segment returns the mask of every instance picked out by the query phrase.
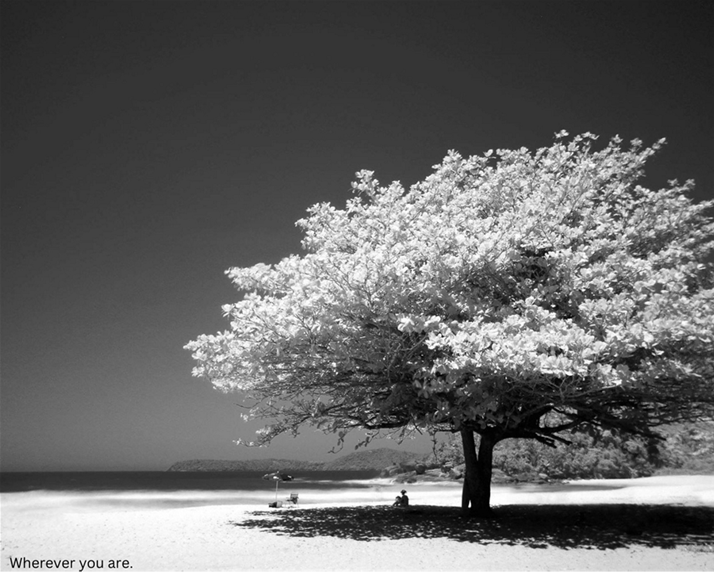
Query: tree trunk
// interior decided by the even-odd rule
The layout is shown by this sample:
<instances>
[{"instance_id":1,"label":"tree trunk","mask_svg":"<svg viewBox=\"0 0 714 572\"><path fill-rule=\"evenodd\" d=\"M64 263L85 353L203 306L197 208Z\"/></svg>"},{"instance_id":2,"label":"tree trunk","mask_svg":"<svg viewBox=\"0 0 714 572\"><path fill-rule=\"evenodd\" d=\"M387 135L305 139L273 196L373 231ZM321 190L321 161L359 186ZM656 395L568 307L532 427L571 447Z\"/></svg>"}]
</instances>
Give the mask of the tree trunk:
<instances>
[{"instance_id":1,"label":"tree trunk","mask_svg":"<svg viewBox=\"0 0 714 572\"><path fill-rule=\"evenodd\" d=\"M492 432L484 432L481 436L478 454L476 452L474 434L472 430L464 428L461 432L465 463L465 472L462 496L462 513L469 516L486 517L493 517L493 512L490 506L490 494L492 470L493 450L497 440Z\"/></svg>"}]
</instances>

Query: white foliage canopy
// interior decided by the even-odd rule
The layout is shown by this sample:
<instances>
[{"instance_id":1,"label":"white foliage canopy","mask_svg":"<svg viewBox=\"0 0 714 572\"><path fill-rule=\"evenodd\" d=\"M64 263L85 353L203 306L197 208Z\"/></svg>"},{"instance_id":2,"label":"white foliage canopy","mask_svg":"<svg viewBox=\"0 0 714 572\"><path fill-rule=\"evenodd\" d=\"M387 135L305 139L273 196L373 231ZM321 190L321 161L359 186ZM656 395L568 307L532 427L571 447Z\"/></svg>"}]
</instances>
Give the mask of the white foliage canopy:
<instances>
[{"instance_id":1,"label":"white foliage canopy","mask_svg":"<svg viewBox=\"0 0 714 572\"><path fill-rule=\"evenodd\" d=\"M360 171L344 210L318 203L297 223L304 233L304 254L287 257L278 264L229 269L227 274L244 298L223 308L231 327L223 333L202 336L187 345L197 363L193 375L208 378L219 390L240 392L251 416L271 419L256 441L259 445L286 431L296 433L304 423L343 435L357 427L373 431L454 430L465 424L479 431L495 427L505 436L543 436L557 432L542 423L543 415L555 410L576 423L591 422L633 429L711 414L714 390L710 356L714 333L712 267L706 260L713 247L714 223L705 215L712 202L693 203L688 197L694 182L673 182L657 192L639 186L645 163L664 143L645 147L636 139L625 149L618 137L596 150L597 138L589 133L571 138L562 131L549 148L489 151L483 155L464 158L452 150L425 180L406 190L397 182L382 187L370 171Z\"/></svg>"}]
</instances>

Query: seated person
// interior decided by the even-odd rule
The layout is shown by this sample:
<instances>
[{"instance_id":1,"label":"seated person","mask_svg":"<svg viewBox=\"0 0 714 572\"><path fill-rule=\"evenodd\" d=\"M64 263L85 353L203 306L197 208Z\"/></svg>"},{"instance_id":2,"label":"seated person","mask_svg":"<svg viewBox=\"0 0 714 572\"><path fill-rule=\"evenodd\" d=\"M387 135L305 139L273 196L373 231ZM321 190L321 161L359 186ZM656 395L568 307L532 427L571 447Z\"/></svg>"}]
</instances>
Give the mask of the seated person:
<instances>
[{"instance_id":1,"label":"seated person","mask_svg":"<svg viewBox=\"0 0 714 572\"><path fill-rule=\"evenodd\" d=\"M401 492L401 496L397 496L395 502L392 506L399 507L408 507L409 505L409 499L407 495L406 494L406 490L402 490Z\"/></svg>"}]
</instances>

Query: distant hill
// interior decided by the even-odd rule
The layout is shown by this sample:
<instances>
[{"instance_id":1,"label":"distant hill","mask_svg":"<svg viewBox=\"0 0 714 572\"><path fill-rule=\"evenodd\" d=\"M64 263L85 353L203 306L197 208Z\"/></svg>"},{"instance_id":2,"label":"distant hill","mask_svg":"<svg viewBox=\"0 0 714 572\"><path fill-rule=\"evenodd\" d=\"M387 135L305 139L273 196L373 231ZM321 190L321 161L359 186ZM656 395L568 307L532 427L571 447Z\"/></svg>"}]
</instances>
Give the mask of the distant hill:
<instances>
[{"instance_id":1,"label":"distant hill","mask_svg":"<svg viewBox=\"0 0 714 572\"><path fill-rule=\"evenodd\" d=\"M392 465L408 465L423 461L426 455L404 451L400 451L388 448L379 448L381 449L367 450L352 453L329 462L324 463L322 470L339 471L343 470L347 471L370 470L380 471Z\"/></svg>"},{"instance_id":2,"label":"distant hill","mask_svg":"<svg viewBox=\"0 0 714 572\"><path fill-rule=\"evenodd\" d=\"M173 472L177 471L184 472L210 472L243 471L273 472L280 469L294 471L316 471L323 470L323 463L318 463L295 460L271 459L262 459L258 460L244 460L240 461L220 460L193 460L181 461L173 464L168 470Z\"/></svg>"},{"instance_id":3,"label":"distant hill","mask_svg":"<svg viewBox=\"0 0 714 572\"><path fill-rule=\"evenodd\" d=\"M250 471L271 472L280 469L287 471L380 471L392 465L414 464L423 460L426 456L421 454L385 448L355 452L324 463L303 461L291 459L262 459L233 461L223 460L193 460L181 461L173 464L167 471L198 472Z\"/></svg>"}]
</instances>

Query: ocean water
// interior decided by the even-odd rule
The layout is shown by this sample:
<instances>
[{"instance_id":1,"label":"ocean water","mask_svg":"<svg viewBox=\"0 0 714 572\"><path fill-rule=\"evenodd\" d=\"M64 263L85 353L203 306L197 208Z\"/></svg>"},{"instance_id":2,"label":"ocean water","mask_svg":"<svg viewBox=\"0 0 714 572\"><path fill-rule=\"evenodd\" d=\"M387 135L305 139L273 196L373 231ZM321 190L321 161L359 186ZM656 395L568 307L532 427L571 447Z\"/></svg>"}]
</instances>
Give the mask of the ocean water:
<instances>
[{"instance_id":1,"label":"ocean water","mask_svg":"<svg viewBox=\"0 0 714 572\"><path fill-rule=\"evenodd\" d=\"M264 472L128 472L17 472L0 474L0 492L5 503L14 498L42 495L46 502L82 504L89 506L120 509L167 508L218 505L245 505L264 506L276 500L284 501L292 493L298 494L302 506L339 499L345 502L389 498L400 485L394 485L373 471L320 471L291 473L293 480L279 482L263 479Z\"/></svg>"},{"instance_id":2,"label":"ocean water","mask_svg":"<svg viewBox=\"0 0 714 572\"><path fill-rule=\"evenodd\" d=\"M202 491L225 490L265 490L275 486L275 481L263 479L264 471L185 472L134 471L119 471L115 472L18 472L0 473L0 492L24 492L36 490L62 491L172 491L193 490ZM299 471L290 474L294 480L280 483L279 488L289 485L318 490L338 486L342 488L346 487L363 488L371 485L366 481L379 476L377 471Z\"/></svg>"}]
</instances>

